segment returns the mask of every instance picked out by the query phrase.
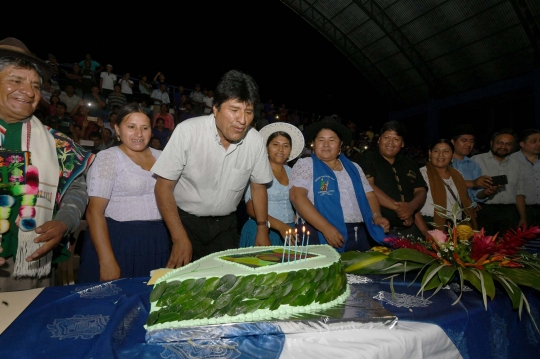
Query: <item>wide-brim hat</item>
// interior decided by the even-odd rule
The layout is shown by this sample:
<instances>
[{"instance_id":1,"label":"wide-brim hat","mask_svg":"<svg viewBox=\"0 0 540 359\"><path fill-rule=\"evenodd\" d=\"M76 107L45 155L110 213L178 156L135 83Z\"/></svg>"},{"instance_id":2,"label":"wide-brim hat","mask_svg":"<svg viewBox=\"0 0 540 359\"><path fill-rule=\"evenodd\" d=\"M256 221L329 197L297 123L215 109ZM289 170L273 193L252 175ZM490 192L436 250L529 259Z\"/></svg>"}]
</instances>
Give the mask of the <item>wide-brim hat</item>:
<instances>
[{"instance_id":1,"label":"wide-brim hat","mask_svg":"<svg viewBox=\"0 0 540 359\"><path fill-rule=\"evenodd\" d=\"M289 157L286 161L290 161L298 157L302 152L304 148L305 144L304 138L301 131L295 126L288 123L282 122L277 122L266 125L259 132L263 138L265 146L271 134L281 131L286 133L290 136L292 141L291 152Z\"/></svg>"},{"instance_id":2,"label":"wide-brim hat","mask_svg":"<svg viewBox=\"0 0 540 359\"><path fill-rule=\"evenodd\" d=\"M310 142L314 140L319 131L323 129L329 129L333 131L338 134L342 142L348 145L353 138L353 134L349 128L337 122L336 119L330 116L326 116L320 121L313 123L306 127L304 131L306 142Z\"/></svg>"},{"instance_id":3,"label":"wide-brim hat","mask_svg":"<svg viewBox=\"0 0 540 359\"><path fill-rule=\"evenodd\" d=\"M17 39L12 37L8 37L0 41L0 57L15 57L22 58L36 65L39 69L41 73L40 74L43 78L43 80L47 80L51 78L52 70L51 66L44 61L38 58L31 53L25 45L21 41Z\"/></svg>"}]
</instances>

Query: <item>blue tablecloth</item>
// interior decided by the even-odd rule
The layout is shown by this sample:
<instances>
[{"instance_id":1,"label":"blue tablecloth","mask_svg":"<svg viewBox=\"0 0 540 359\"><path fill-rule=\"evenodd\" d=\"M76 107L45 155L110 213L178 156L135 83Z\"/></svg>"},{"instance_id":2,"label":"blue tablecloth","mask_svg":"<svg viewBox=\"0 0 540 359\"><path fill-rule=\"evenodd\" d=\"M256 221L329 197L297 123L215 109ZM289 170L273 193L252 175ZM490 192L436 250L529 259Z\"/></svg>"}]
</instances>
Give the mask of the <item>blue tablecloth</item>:
<instances>
[{"instance_id":1,"label":"blue tablecloth","mask_svg":"<svg viewBox=\"0 0 540 359\"><path fill-rule=\"evenodd\" d=\"M146 284L148 277L141 277L85 286L79 285L46 288L6 330L0 337L0 353L7 358L138 358L279 358L286 337L282 334L249 336L233 338L179 343L146 344L143 326L148 315L150 286ZM389 281L379 276L349 276L349 283L369 295L397 316L400 321L417 321L434 323L440 326L453 341L464 359L485 358L537 358L540 351L540 336L525 311L520 321L516 311L511 309L511 302L504 293L498 292L494 301L489 303L488 312L484 309L480 294L472 290L465 292L460 302L452 306L458 294L451 288L442 290L430 299L429 293L417 297L418 284L408 286L412 278L394 280L396 298L392 297ZM527 295L534 318L539 323L540 295L535 291L528 291Z\"/></svg>"}]
</instances>

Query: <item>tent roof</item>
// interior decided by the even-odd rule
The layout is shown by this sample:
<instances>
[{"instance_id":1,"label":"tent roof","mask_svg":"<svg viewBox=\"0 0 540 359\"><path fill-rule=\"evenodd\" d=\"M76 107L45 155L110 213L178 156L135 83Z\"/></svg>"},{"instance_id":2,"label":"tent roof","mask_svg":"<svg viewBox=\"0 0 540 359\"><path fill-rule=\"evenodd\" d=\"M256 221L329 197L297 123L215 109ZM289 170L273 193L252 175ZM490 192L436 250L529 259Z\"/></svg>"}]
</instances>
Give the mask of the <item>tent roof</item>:
<instances>
[{"instance_id":1,"label":"tent roof","mask_svg":"<svg viewBox=\"0 0 540 359\"><path fill-rule=\"evenodd\" d=\"M433 0L427 1L407 0L281 0L334 44L389 102L395 110L424 103L431 99L443 98L531 72L537 66L540 41L540 1L534 0Z\"/></svg>"}]
</instances>

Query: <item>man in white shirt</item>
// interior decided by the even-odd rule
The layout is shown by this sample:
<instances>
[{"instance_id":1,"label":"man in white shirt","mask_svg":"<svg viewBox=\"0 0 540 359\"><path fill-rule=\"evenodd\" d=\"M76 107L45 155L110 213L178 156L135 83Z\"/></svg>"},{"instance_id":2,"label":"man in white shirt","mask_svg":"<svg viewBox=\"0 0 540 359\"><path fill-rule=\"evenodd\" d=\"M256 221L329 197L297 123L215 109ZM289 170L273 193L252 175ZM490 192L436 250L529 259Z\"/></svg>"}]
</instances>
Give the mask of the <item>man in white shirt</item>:
<instances>
[{"instance_id":1,"label":"man in white shirt","mask_svg":"<svg viewBox=\"0 0 540 359\"><path fill-rule=\"evenodd\" d=\"M540 226L540 161L539 157L540 153L540 130L534 129L526 129L520 133L520 150L510 155L511 158L521 163L525 171L525 197L527 216L527 221L528 225L533 225Z\"/></svg>"},{"instance_id":2,"label":"man in white shirt","mask_svg":"<svg viewBox=\"0 0 540 359\"><path fill-rule=\"evenodd\" d=\"M153 112L153 117L155 117L160 113L161 105L164 104L170 104L170 99L169 95L167 91L167 84L163 82L159 84L161 88L153 90L152 94L151 95L151 100L154 101L152 110Z\"/></svg>"},{"instance_id":3,"label":"man in white shirt","mask_svg":"<svg viewBox=\"0 0 540 359\"><path fill-rule=\"evenodd\" d=\"M492 177L500 175L506 175L508 183L497 187L494 191L482 205L482 208L478 212L477 220L479 228L484 228L489 235L494 235L497 233L503 234L509 229L514 229L519 226L526 225L525 192L525 181L524 170L521 164L510 156L513 152L516 139L515 132L510 128L498 130L492 135L490 143L490 151L480 154L475 155L471 159L479 164L483 174Z\"/></svg>"},{"instance_id":4,"label":"man in white shirt","mask_svg":"<svg viewBox=\"0 0 540 359\"><path fill-rule=\"evenodd\" d=\"M204 109L203 114L206 115L207 115L212 113L213 99L213 91L211 90L209 90L207 95L205 95L203 99L204 105Z\"/></svg>"},{"instance_id":5,"label":"man in white shirt","mask_svg":"<svg viewBox=\"0 0 540 359\"><path fill-rule=\"evenodd\" d=\"M117 81L117 76L111 72L113 68L111 64L107 64L105 72L101 72L100 77L100 85L101 95L107 99L108 95L114 91L114 85Z\"/></svg>"},{"instance_id":6,"label":"man in white shirt","mask_svg":"<svg viewBox=\"0 0 540 359\"><path fill-rule=\"evenodd\" d=\"M249 181L257 225L256 245L270 245L267 208L268 200L265 184L271 182L273 177L262 136L250 126L254 116L254 109L260 101L258 87L252 77L234 69L223 76L215 89L213 114L192 118L177 125L167 145L151 170L158 176L155 188L157 205L170 232L173 245L167 268L180 267L211 253L238 247L236 210Z\"/></svg>"},{"instance_id":7,"label":"man in white shirt","mask_svg":"<svg viewBox=\"0 0 540 359\"><path fill-rule=\"evenodd\" d=\"M79 103L82 99L81 97L77 96L74 92L74 88L72 84L66 84L65 87L65 92L63 92L59 95L59 99L60 101L65 103L67 108L67 113L71 113L73 110Z\"/></svg>"}]
</instances>

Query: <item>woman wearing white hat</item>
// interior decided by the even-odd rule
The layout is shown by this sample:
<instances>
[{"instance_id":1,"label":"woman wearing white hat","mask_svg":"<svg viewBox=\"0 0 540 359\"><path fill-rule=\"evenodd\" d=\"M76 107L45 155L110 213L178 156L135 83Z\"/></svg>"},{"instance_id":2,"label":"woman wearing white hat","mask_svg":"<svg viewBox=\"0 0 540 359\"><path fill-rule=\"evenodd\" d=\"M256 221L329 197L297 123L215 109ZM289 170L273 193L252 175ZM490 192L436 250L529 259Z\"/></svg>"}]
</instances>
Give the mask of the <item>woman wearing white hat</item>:
<instances>
[{"instance_id":1,"label":"woman wearing white hat","mask_svg":"<svg viewBox=\"0 0 540 359\"><path fill-rule=\"evenodd\" d=\"M268 199L268 223L270 230L269 237L272 245L282 245L286 232L294 229L295 214L291 203L289 199L289 190L290 188L289 177L291 169L286 163L298 157L301 153L304 147L304 140L302 132L296 127L290 124L282 122L275 122L264 127L259 131L263 138L266 144L269 160L273 173L273 181L267 185ZM243 227L240 238L240 247L249 247L255 245L255 239L257 231L257 224L254 219L254 213L250 190L248 185L245 197L247 212L250 217Z\"/></svg>"}]
</instances>

